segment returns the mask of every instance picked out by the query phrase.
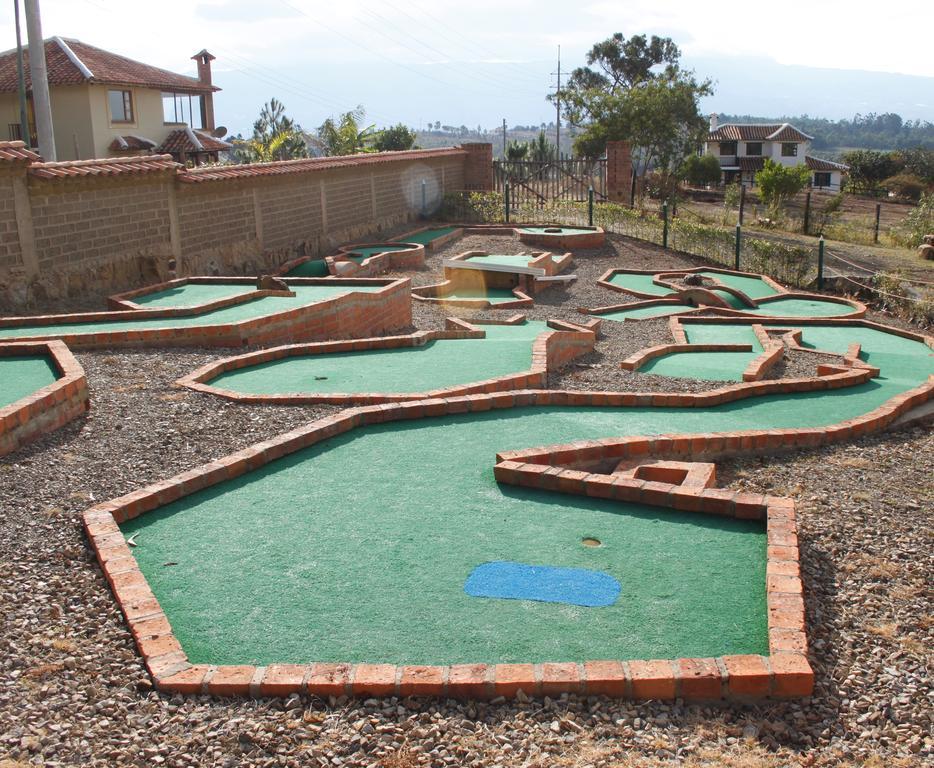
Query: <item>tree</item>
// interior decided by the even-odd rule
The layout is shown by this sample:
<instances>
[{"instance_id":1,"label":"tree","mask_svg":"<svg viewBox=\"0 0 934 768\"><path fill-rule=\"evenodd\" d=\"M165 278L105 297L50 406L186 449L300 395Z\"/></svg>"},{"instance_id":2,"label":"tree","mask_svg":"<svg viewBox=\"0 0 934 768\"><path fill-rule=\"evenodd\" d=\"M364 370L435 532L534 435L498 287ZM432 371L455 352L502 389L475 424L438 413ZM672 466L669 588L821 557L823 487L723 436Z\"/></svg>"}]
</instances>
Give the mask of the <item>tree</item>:
<instances>
[{"instance_id":1,"label":"tree","mask_svg":"<svg viewBox=\"0 0 934 768\"><path fill-rule=\"evenodd\" d=\"M759 195L763 202L774 212L778 212L786 201L805 188L810 181L810 172L806 165L790 166L785 166L766 158L763 169L757 172L755 178L756 184L759 188Z\"/></svg>"},{"instance_id":2,"label":"tree","mask_svg":"<svg viewBox=\"0 0 934 768\"><path fill-rule=\"evenodd\" d=\"M354 109L342 114L336 119L329 117L317 130L316 135L313 141L322 153L328 156L339 156L374 151L371 145L375 138L374 133L375 126L371 125L362 129L359 124L365 119L365 111L361 105Z\"/></svg>"},{"instance_id":3,"label":"tree","mask_svg":"<svg viewBox=\"0 0 934 768\"><path fill-rule=\"evenodd\" d=\"M680 177L693 186L700 187L719 184L721 177L721 168L718 158L712 155L703 155L691 154L683 163L680 170Z\"/></svg>"},{"instance_id":4,"label":"tree","mask_svg":"<svg viewBox=\"0 0 934 768\"><path fill-rule=\"evenodd\" d=\"M869 150L856 150L843 153L843 160L849 167L849 185L855 191L870 193L877 191L882 181L898 173L901 168L891 153Z\"/></svg>"},{"instance_id":5,"label":"tree","mask_svg":"<svg viewBox=\"0 0 934 768\"><path fill-rule=\"evenodd\" d=\"M235 141L235 154L241 162L264 162L303 158L309 156L304 133L299 125L286 115L284 105L273 97L261 110L259 118L254 122L253 135L248 141Z\"/></svg>"},{"instance_id":6,"label":"tree","mask_svg":"<svg viewBox=\"0 0 934 768\"><path fill-rule=\"evenodd\" d=\"M555 147L546 137L544 130L541 130L535 140L529 142L527 151L531 160L540 163L546 163L555 159L556 154Z\"/></svg>"},{"instance_id":7,"label":"tree","mask_svg":"<svg viewBox=\"0 0 934 768\"><path fill-rule=\"evenodd\" d=\"M408 150L414 148L416 137L416 133L403 124L400 123L378 132L373 141L373 146L378 152Z\"/></svg>"},{"instance_id":8,"label":"tree","mask_svg":"<svg viewBox=\"0 0 934 768\"><path fill-rule=\"evenodd\" d=\"M637 172L643 176L652 167L671 171L677 168L686 156L695 150L707 129L707 120L700 114L699 99L712 93L711 80L698 81L693 72L682 70L679 65L680 51L671 39L638 35L626 40L620 32L594 46L587 55L588 66L575 69L560 96L565 115L571 126L584 128L574 141L575 152L592 158L602 153L608 140L627 140L631 142Z\"/></svg>"}]
</instances>

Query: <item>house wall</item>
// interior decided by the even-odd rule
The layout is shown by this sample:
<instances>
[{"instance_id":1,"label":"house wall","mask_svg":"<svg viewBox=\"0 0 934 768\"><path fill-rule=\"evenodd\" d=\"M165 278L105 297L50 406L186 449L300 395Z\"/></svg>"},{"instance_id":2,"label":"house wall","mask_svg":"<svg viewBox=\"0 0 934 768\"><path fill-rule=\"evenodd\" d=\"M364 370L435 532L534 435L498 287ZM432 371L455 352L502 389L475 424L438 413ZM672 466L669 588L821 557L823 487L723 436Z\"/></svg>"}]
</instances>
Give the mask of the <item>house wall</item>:
<instances>
[{"instance_id":1,"label":"house wall","mask_svg":"<svg viewBox=\"0 0 934 768\"><path fill-rule=\"evenodd\" d=\"M381 231L416 220L422 212L422 184L424 180L428 214L437 208L444 193L463 189L467 151L428 151L403 153L400 157L365 156L336 168L301 167L301 171L278 175L238 165L238 177L193 183L198 173L176 167L155 171L136 170L112 176L96 175L43 178L56 164L0 164L0 312L20 311L79 297L84 301L171 278L199 274L250 275L268 271L299 255L329 255L341 241L377 239ZM12 189L19 184L22 211L16 208Z\"/></svg>"},{"instance_id":2,"label":"house wall","mask_svg":"<svg viewBox=\"0 0 934 768\"><path fill-rule=\"evenodd\" d=\"M115 154L108 149L115 136L132 135L139 135L160 144L173 130L178 128L178 124L165 124L163 118L162 91L143 88L129 88L133 95L134 119L132 123L112 123L108 99L108 91L116 88L103 85L88 86L93 135L94 157L107 157Z\"/></svg>"},{"instance_id":3,"label":"house wall","mask_svg":"<svg viewBox=\"0 0 934 768\"><path fill-rule=\"evenodd\" d=\"M19 112L18 96L14 93L10 94L5 93L0 95L0 140L12 140L13 137L9 135L8 130L9 124L14 123L18 124L20 119Z\"/></svg>"},{"instance_id":4,"label":"house wall","mask_svg":"<svg viewBox=\"0 0 934 768\"><path fill-rule=\"evenodd\" d=\"M57 160L64 161L101 157L94 142L92 111L88 84L50 88L50 96L53 119L53 131Z\"/></svg>"},{"instance_id":5,"label":"house wall","mask_svg":"<svg viewBox=\"0 0 934 768\"><path fill-rule=\"evenodd\" d=\"M775 162L787 167L791 167L804 164L805 162L805 155L809 152L810 142L798 142L798 152L796 157L784 157L781 153L783 142L774 141L772 142L765 142L763 148L763 156L769 156ZM771 150L771 155L765 154Z\"/></svg>"}]
</instances>

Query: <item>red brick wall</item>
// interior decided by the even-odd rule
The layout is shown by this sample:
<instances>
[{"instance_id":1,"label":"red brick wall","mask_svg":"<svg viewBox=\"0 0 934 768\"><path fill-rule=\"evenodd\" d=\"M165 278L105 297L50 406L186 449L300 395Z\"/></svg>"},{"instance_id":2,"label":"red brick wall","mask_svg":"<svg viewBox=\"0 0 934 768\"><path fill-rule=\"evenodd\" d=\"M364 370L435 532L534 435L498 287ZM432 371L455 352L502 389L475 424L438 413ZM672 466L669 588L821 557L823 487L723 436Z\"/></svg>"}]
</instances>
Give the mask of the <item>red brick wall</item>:
<instances>
[{"instance_id":1,"label":"red brick wall","mask_svg":"<svg viewBox=\"0 0 934 768\"><path fill-rule=\"evenodd\" d=\"M610 201L628 202L630 198L632 168L630 143L622 141L609 141L607 145L607 196Z\"/></svg>"},{"instance_id":2,"label":"red brick wall","mask_svg":"<svg viewBox=\"0 0 934 768\"><path fill-rule=\"evenodd\" d=\"M463 189L474 191L493 191L493 152L491 143L467 143L462 147L469 152L464 167L464 178Z\"/></svg>"}]
</instances>

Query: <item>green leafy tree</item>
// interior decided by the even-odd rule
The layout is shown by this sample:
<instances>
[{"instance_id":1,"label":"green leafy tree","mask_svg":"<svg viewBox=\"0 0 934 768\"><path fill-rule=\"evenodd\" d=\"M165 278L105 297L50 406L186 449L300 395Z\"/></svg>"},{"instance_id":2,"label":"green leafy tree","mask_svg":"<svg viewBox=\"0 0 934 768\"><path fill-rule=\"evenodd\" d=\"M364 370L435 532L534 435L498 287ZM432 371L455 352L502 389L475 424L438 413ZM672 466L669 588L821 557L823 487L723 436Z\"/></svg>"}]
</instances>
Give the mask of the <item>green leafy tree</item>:
<instances>
[{"instance_id":1,"label":"green leafy tree","mask_svg":"<svg viewBox=\"0 0 934 768\"><path fill-rule=\"evenodd\" d=\"M790 166L785 166L766 158L763 169L757 172L755 178L759 191L760 199L774 212L778 213L785 202L806 187L810 181L810 172L806 165Z\"/></svg>"},{"instance_id":2,"label":"green leafy tree","mask_svg":"<svg viewBox=\"0 0 934 768\"><path fill-rule=\"evenodd\" d=\"M849 166L849 185L851 190L859 192L870 193L877 191L882 181L898 173L901 167L892 153L873 150L855 150L843 153L843 162Z\"/></svg>"},{"instance_id":3,"label":"green leafy tree","mask_svg":"<svg viewBox=\"0 0 934 768\"><path fill-rule=\"evenodd\" d=\"M680 177L693 186L699 187L719 184L721 177L721 168L718 158L712 155L702 155L692 154L687 157L680 169Z\"/></svg>"},{"instance_id":4,"label":"green leafy tree","mask_svg":"<svg viewBox=\"0 0 934 768\"><path fill-rule=\"evenodd\" d=\"M912 173L906 172L902 172L881 182L881 186L890 193L900 198L907 200L916 201L920 199L923 193L929 190L929 184L922 178Z\"/></svg>"},{"instance_id":5,"label":"green leafy tree","mask_svg":"<svg viewBox=\"0 0 934 768\"><path fill-rule=\"evenodd\" d=\"M707 129L707 120L700 114L699 99L712 93L711 80L699 81L691 71L682 70L679 65L680 51L671 39L638 35L625 39L620 32L593 46L587 55L587 67L575 69L560 96L565 115L572 127L581 129L574 141L575 152L592 158L602 153L608 140L627 140L631 142L637 172L643 176L651 168L673 171L696 149Z\"/></svg>"},{"instance_id":6,"label":"green leafy tree","mask_svg":"<svg viewBox=\"0 0 934 768\"><path fill-rule=\"evenodd\" d=\"M402 123L396 125L382 130L377 133L373 141L373 146L378 152L391 151L401 151L415 148L416 134Z\"/></svg>"},{"instance_id":7,"label":"green leafy tree","mask_svg":"<svg viewBox=\"0 0 934 768\"><path fill-rule=\"evenodd\" d=\"M235 154L241 162L264 162L303 158L309 156L304 133L299 125L286 115L284 105L273 97L261 110L259 118L254 122L253 135L249 140L235 140Z\"/></svg>"},{"instance_id":8,"label":"green leafy tree","mask_svg":"<svg viewBox=\"0 0 934 768\"><path fill-rule=\"evenodd\" d=\"M330 116L317 130L313 142L320 152L328 156L340 156L375 151L372 145L375 140L375 126L371 125L364 128L360 126L365 118L365 110L359 105L356 109L343 113L336 120Z\"/></svg>"}]
</instances>

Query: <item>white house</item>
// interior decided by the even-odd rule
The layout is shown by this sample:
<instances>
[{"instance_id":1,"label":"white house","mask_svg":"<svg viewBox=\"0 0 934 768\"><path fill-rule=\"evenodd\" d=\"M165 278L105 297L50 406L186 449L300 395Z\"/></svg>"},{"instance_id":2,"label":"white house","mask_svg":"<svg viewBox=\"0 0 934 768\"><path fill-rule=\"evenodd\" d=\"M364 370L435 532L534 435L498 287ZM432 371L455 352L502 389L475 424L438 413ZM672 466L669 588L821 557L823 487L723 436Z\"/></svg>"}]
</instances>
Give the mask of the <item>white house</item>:
<instances>
[{"instance_id":1,"label":"white house","mask_svg":"<svg viewBox=\"0 0 934 768\"><path fill-rule=\"evenodd\" d=\"M710 116L710 129L705 145L704 153L718 157L722 171L722 182L727 183L740 182L751 185L755 184L755 173L763 168L765 159L787 166L806 165L811 171L811 187L839 191L841 187L842 177L848 170L848 166L808 155L808 149L813 138L788 123L776 124L718 124L717 114Z\"/></svg>"}]
</instances>

